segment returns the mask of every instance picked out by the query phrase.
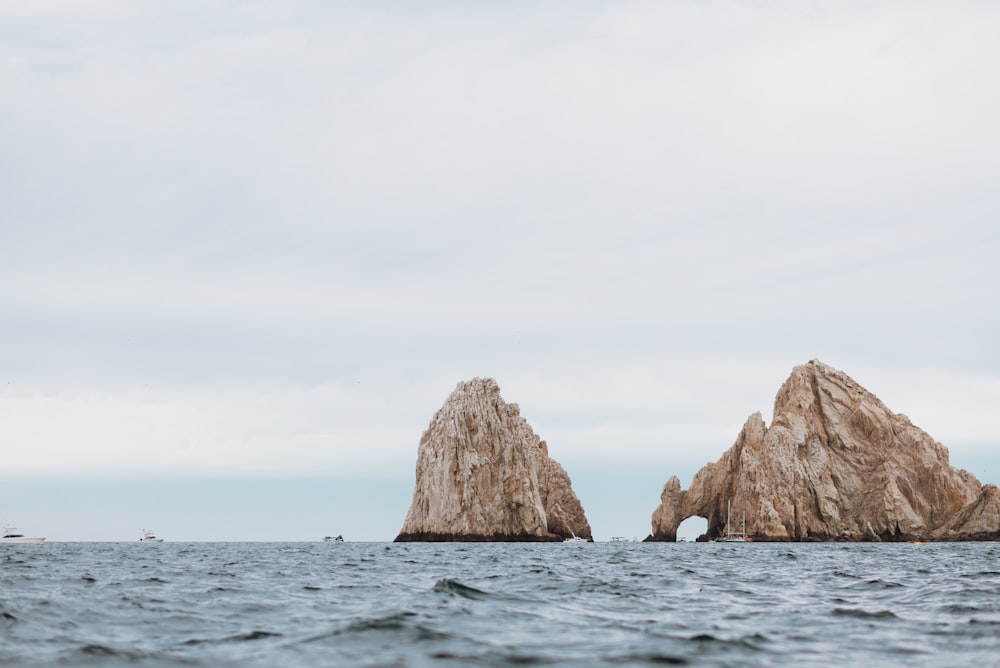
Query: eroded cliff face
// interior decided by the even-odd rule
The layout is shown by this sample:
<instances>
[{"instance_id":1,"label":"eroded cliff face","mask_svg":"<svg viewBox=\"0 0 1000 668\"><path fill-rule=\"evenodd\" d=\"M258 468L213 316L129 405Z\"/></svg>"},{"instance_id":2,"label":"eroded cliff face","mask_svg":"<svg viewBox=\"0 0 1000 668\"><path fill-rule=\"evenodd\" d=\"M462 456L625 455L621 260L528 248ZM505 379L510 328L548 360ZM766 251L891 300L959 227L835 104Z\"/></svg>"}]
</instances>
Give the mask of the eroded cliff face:
<instances>
[{"instance_id":1,"label":"eroded cliff face","mask_svg":"<svg viewBox=\"0 0 1000 668\"><path fill-rule=\"evenodd\" d=\"M733 446L716 463L705 466L695 476L689 489L684 491L675 477L668 480L652 520L652 540L675 540L678 524L690 516L706 517L710 537L726 532L727 505L731 503L733 530L746 519L746 531L759 540L901 540L915 536L928 536L947 526L951 539L971 539L973 533L996 531L996 495L982 501L983 488L972 474L949 466L947 450L903 415L893 413L876 397L845 374L815 361L796 367L776 396L772 426L767 427L759 413L749 417ZM956 516L966 507L972 508L979 502L981 511L968 510L968 519L957 523Z\"/></svg>"},{"instance_id":2,"label":"eroded cliff face","mask_svg":"<svg viewBox=\"0 0 1000 668\"><path fill-rule=\"evenodd\" d=\"M549 457L546 443L539 438L520 414L518 405L505 403L495 380L476 378L459 384L433 418L420 441L416 469L416 482L412 503L397 541L559 541L576 535L591 540L591 529L565 470Z\"/></svg>"},{"instance_id":3,"label":"eroded cliff face","mask_svg":"<svg viewBox=\"0 0 1000 668\"><path fill-rule=\"evenodd\" d=\"M935 540L1000 540L1000 490L994 484L986 484L974 502L970 503L945 524L932 532L930 537Z\"/></svg>"}]
</instances>

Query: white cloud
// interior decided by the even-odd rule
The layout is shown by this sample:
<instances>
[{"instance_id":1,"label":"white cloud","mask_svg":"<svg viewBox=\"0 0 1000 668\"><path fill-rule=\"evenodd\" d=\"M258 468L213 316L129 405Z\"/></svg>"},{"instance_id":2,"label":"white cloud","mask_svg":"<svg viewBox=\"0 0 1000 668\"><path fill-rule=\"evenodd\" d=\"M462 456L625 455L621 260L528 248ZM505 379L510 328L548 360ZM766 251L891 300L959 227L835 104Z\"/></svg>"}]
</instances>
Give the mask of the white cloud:
<instances>
[{"instance_id":1,"label":"white cloud","mask_svg":"<svg viewBox=\"0 0 1000 668\"><path fill-rule=\"evenodd\" d=\"M346 477L379 472L390 477L413 466L396 457L402 447L415 453L420 427L406 422L414 417L406 401L395 401L395 414L387 420L384 412L394 394L375 394L367 388L329 383L314 387L174 389L170 391L131 388L121 391L62 392L57 394L8 390L0 394L5 416L0 431L0 442L7 444L4 468L5 475L38 476L86 476L147 475L171 477L251 476L268 475L279 477L311 475Z\"/></svg>"},{"instance_id":2,"label":"white cloud","mask_svg":"<svg viewBox=\"0 0 1000 668\"><path fill-rule=\"evenodd\" d=\"M992 402L1000 375L994 302L1000 235L996 232L1000 94L992 81L1000 53L992 32L999 10L984 3L773 8L633 2L584 6L413 6L34 2L3 4L0 18L0 325L0 442L25 445L3 456L9 471L120 471L365 472L412 463L420 433L458 379L492 374L563 463L614 460L688 469L722 453L752 411L769 415L774 393L794 365L816 356L842 369L956 452L985 452L998 433Z\"/></svg>"}]
</instances>

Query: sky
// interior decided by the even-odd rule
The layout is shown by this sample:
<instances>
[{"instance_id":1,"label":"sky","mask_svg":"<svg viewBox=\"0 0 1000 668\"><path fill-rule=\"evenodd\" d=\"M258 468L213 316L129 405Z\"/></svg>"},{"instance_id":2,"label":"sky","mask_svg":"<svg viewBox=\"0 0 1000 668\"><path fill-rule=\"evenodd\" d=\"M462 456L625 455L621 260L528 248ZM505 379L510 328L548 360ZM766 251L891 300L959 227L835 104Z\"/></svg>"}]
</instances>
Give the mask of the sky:
<instances>
[{"instance_id":1,"label":"sky","mask_svg":"<svg viewBox=\"0 0 1000 668\"><path fill-rule=\"evenodd\" d=\"M775 394L794 366L815 358L843 371L949 448L952 464L1000 484L1000 328L999 45L1000 6L989 2L312 2L40 0L0 3L0 520L51 540L136 540L146 527L171 540L317 540L328 533L373 542L396 537L409 506L419 437L458 381L493 377L570 475L598 540L646 536L664 482L676 473L683 484L732 445L747 417L758 410L769 423Z\"/></svg>"}]
</instances>

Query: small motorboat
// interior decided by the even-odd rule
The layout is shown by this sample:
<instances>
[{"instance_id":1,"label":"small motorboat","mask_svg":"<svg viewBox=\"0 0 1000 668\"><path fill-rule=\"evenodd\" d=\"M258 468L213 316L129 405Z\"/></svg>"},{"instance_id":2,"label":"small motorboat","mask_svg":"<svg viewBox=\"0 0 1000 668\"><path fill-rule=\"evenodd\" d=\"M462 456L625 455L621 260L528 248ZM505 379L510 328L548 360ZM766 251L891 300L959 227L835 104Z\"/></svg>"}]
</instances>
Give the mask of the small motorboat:
<instances>
[{"instance_id":1,"label":"small motorboat","mask_svg":"<svg viewBox=\"0 0 1000 668\"><path fill-rule=\"evenodd\" d=\"M326 536L322 539L324 543L337 543L344 542L342 535L338 535L334 537L330 536Z\"/></svg>"},{"instance_id":2,"label":"small motorboat","mask_svg":"<svg viewBox=\"0 0 1000 668\"><path fill-rule=\"evenodd\" d=\"M565 539L565 543L583 543L590 542L585 539L574 534L569 538Z\"/></svg>"},{"instance_id":3,"label":"small motorboat","mask_svg":"<svg viewBox=\"0 0 1000 668\"><path fill-rule=\"evenodd\" d=\"M19 532L19 530L13 527L5 527L3 530L2 536L0 536L0 543L41 543L47 540L43 537L27 537Z\"/></svg>"},{"instance_id":4,"label":"small motorboat","mask_svg":"<svg viewBox=\"0 0 1000 668\"><path fill-rule=\"evenodd\" d=\"M164 542L164 539L156 536L152 530L144 529L142 537L140 537L139 542L150 543L160 543Z\"/></svg>"}]
</instances>

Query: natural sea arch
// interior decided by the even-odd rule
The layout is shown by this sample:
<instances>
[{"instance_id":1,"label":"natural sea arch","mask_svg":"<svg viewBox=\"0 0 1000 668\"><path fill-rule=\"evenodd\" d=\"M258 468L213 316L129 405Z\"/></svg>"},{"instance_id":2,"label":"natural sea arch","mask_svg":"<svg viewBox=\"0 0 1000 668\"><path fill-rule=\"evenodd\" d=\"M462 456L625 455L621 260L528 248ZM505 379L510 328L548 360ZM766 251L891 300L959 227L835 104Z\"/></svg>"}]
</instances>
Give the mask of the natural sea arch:
<instances>
[{"instance_id":1,"label":"natural sea arch","mask_svg":"<svg viewBox=\"0 0 1000 668\"><path fill-rule=\"evenodd\" d=\"M676 537L677 541L685 540L693 543L698 537L707 533L707 527L708 523L707 518L695 515L683 520L677 528L676 533Z\"/></svg>"}]
</instances>

